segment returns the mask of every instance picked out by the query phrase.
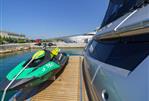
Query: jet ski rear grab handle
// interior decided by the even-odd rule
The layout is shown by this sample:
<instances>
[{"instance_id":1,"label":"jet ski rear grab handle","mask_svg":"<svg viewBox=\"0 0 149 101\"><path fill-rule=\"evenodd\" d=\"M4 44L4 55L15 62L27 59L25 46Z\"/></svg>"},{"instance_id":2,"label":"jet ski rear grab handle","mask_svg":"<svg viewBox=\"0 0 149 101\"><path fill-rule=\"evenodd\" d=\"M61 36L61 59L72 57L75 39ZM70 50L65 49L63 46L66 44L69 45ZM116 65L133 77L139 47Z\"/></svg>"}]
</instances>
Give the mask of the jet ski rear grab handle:
<instances>
[{"instance_id":1,"label":"jet ski rear grab handle","mask_svg":"<svg viewBox=\"0 0 149 101\"><path fill-rule=\"evenodd\" d=\"M33 57L26 65L23 69L20 70L20 71L12 80L6 87L4 90L1 100L2 101L4 101L6 94L6 93L8 89L11 85L17 78L25 69L34 59Z\"/></svg>"}]
</instances>

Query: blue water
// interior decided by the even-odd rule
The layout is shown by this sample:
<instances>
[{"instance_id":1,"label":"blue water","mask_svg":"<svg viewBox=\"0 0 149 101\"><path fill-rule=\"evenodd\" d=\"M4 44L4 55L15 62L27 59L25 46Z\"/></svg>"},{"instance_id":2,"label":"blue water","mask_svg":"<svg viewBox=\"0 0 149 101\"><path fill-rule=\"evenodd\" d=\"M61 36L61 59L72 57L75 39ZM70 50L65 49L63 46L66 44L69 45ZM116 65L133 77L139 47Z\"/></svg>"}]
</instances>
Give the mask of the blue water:
<instances>
[{"instance_id":1,"label":"blue water","mask_svg":"<svg viewBox=\"0 0 149 101\"><path fill-rule=\"evenodd\" d=\"M5 79L5 77L10 70L14 68L17 64L24 60L26 60L30 58L37 50L30 50L26 51L22 51L8 54L2 55L0 55L0 82L4 77ZM80 48L66 48L61 50L67 53L67 54L71 56L71 55L75 56L73 55L82 55L82 50L84 49ZM12 92L8 92L6 97L6 101L14 94L14 91L10 91ZM0 92L0 100L1 98L2 92Z\"/></svg>"}]
</instances>

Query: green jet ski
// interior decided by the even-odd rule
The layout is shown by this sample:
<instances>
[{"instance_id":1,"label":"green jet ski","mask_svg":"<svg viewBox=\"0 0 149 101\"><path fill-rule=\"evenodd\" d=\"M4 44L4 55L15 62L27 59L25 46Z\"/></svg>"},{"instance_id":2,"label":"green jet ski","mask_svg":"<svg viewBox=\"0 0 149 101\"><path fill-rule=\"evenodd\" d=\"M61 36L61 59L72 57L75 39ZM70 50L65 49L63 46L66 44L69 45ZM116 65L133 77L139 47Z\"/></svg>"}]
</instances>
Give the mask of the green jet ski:
<instances>
[{"instance_id":1,"label":"green jet ski","mask_svg":"<svg viewBox=\"0 0 149 101\"><path fill-rule=\"evenodd\" d=\"M23 61L19 64L13 69L9 72L4 80L0 82L0 89L1 91L5 89L10 82L17 76L13 83L9 86L8 90L15 89L21 89L23 87L28 87L35 86L45 81L50 80L55 80L57 74L64 68L68 61L68 57L66 53L60 52L60 49L58 48L56 48L51 51L47 50L40 50L35 53L32 57L32 58L27 61ZM18 76L18 74L24 67L24 69Z\"/></svg>"}]
</instances>

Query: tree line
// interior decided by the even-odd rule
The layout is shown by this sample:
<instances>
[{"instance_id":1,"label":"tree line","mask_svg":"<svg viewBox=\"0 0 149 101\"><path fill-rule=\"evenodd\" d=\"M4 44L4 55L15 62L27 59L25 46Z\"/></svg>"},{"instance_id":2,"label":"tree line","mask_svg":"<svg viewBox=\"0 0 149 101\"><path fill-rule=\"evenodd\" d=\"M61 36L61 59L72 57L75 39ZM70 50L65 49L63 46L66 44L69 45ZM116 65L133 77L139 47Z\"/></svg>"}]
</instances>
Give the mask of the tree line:
<instances>
[{"instance_id":1,"label":"tree line","mask_svg":"<svg viewBox=\"0 0 149 101\"><path fill-rule=\"evenodd\" d=\"M31 40L25 39L14 38L8 37L4 37L0 36L0 44L14 43L24 43L32 41Z\"/></svg>"}]
</instances>

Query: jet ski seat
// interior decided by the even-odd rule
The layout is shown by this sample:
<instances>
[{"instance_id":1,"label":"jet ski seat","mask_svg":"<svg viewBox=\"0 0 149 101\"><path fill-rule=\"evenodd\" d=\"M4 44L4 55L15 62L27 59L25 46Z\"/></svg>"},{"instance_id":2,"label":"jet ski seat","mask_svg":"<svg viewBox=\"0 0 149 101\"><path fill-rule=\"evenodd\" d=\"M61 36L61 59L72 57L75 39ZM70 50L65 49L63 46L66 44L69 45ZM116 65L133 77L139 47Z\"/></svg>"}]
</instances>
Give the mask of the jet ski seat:
<instances>
[{"instance_id":1,"label":"jet ski seat","mask_svg":"<svg viewBox=\"0 0 149 101\"><path fill-rule=\"evenodd\" d=\"M51 52L47 50L43 50L45 51L45 55L44 56L34 60L29 64L27 68L31 67L35 67L36 68L46 63L47 62L52 60L51 55L50 57ZM23 65L25 66L31 59L30 59Z\"/></svg>"}]
</instances>

